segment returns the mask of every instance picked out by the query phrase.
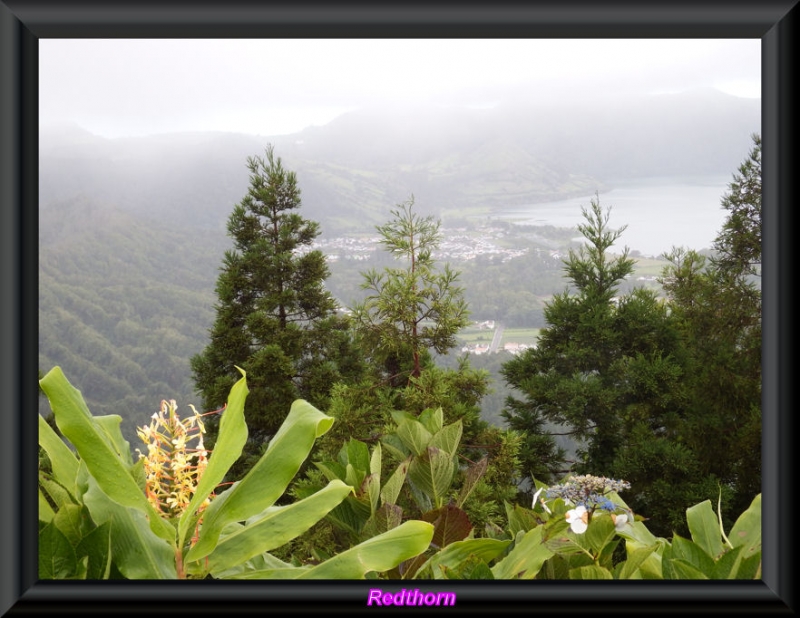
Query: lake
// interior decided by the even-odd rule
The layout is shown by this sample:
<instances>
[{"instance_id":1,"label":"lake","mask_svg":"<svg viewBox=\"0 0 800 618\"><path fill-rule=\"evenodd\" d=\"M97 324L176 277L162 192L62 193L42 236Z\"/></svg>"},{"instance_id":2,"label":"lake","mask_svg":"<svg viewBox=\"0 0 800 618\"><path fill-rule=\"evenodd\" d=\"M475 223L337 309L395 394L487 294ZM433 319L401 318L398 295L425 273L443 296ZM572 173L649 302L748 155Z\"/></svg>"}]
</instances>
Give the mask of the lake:
<instances>
[{"instance_id":1,"label":"lake","mask_svg":"<svg viewBox=\"0 0 800 618\"><path fill-rule=\"evenodd\" d=\"M620 180L608 183L614 188L599 194L599 203L604 210L610 206L611 210L608 226L613 230L628 225L613 248L618 250L625 246L644 255L656 256L669 251L674 245L697 250L709 248L719 232L728 214L721 206L721 200L733 178L731 174L714 176L661 177ZM585 222L580 207L589 207L594 194L564 200L516 207L493 213L493 217L503 218L519 224L572 227Z\"/></svg>"}]
</instances>

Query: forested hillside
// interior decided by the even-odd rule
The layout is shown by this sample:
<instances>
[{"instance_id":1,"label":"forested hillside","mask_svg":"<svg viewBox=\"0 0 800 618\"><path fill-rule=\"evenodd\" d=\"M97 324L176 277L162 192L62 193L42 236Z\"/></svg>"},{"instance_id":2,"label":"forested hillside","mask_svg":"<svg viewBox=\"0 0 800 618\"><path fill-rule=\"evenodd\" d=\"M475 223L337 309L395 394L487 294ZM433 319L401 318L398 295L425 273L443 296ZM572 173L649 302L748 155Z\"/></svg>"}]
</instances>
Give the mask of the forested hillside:
<instances>
[{"instance_id":1,"label":"forested hillside","mask_svg":"<svg viewBox=\"0 0 800 618\"><path fill-rule=\"evenodd\" d=\"M556 109L524 102L488 110L414 110L377 110L348 114L323 127L312 127L294 135L270 137L216 133L178 134L108 140L74 127L42 130L40 138L39 283L39 361L42 372L58 364L84 394L94 414L121 413L125 435L135 445L134 424L143 424L164 397L196 402L188 361L206 345L216 297L213 289L225 249L230 246L224 222L247 188L246 157L260 154L269 142L298 176L304 217L319 222L322 236L373 231L393 206L414 194L421 211L449 221L489 214L498 208L589 193L611 186L617 177L692 172L730 173L736 166L760 120L759 102L703 92L652 98L618 106L610 102ZM498 319L510 325L541 326L542 301L565 287L561 263L548 252L567 248L575 231L537 231L506 240L530 251L511 261L480 259L457 265L468 304L476 317ZM370 262L333 263L329 287L344 305L357 298L360 271L387 259L377 254ZM682 96L694 96L694 113L687 117L671 111L685 105Z\"/></svg>"}]
</instances>

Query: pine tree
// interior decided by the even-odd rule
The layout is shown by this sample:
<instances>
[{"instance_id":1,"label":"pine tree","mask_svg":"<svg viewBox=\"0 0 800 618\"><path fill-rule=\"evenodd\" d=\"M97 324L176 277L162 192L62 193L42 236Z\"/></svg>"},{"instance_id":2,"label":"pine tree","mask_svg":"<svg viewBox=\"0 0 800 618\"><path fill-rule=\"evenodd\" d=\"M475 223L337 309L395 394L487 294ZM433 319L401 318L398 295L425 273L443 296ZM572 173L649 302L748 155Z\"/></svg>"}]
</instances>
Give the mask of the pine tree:
<instances>
[{"instance_id":1,"label":"pine tree","mask_svg":"<svg viewBox=\"0 0 800 618\"><path fill-rule=\"evenodd\" d=\"M730 515L749 503L761 489L761 309L760 273L761 251L761 139L753 134L753 148L733 179L720 203L729 213L714 243L715 254L708 259L694 251L676 250L669 256L671 263L661 278L672 315L679 325L691 366L683 385L689 396L681 433L681 442L692 451L699 476L715 479L715 486L723 489L724 511Z\"/></svg>"},{"instance_id":2,"label":"pine tree","mask_svg":"<svg viewBox=\"0 0 800 618\"><path fill-rule=\"evenodd\" d=\"M577 452L581 460L572 463L572 470L612 476L614 459L636 417L658 425L667 421L654 419L665 415L677 375L673 363L666 359L677 343L674 331L670 329L665 309L652 292L640 288L620 297L615 296L622 281L633 272L634 260L628 257L627 248L613 258L609 251L625 229L609 230L610 209L604 213L598 199L593 199L590 209L582 209L586 222L578 227L587 242L565 260L565 273L573 287L554 296L543 312L548 326L541 331L537 346L505 363L501 371L507 382L523 394L523 398L510 397L503 415L511 428L527 432L527 443L522 453L523 472L550 481L565 469L552 436L544 432L545 420L561 427L585 448ZM663 410L658 412L651 402L659 396Z\"/></svg>"},{"instance_id":3,"label":"pine tree","mask_svg":"<svg viewBox=\"0 0 800 618\"><path fill-rule=\"evenodd\" d=\"M354 306L353 312L357 328L363 335L365 343L386 367L391 379L397 380L405 370L411 378L419 378L425 354L430 350L443 354L456 345L456 333L468 324L468 309L463 297L463 291L457 284L458 274L446 264L441 270L437 270L432 254L441 241L439 222L430 217L422 217L413 211L414 197L391 211L393 219L377 228L382 237L380 243L399 260L405 260L405 267L387 268L380 272L372 268L364 274L363 289L371 292L363 302Z\"/></svg>"},{"instance_id":4,"label":"pine tree","mask_svg":"<svg viewBox=\"0 0 800 618\"><path fill-rule=\"evenodd\" d=\"M337 303L323 284L329 274L324 255L310 247L320 232L318 223L305 219L296 212L301 206L301 194L295 173L285 169L270 145L263 157L249 157L247 163L250 173L250 185L246 196L234 207L226 228L233 241L233 248L225 253L217 285L216 320L210 332L210 342L203 352L192 358L191 363L197 390L202 396L205 410L221 409L231 387L241 376L236 367L246 370L250 392L245 412L249 436L242 459L233 470L234 477L246 468L245 459L258 455L281 424L295 399L302 398L323 409L327 403L331 387L338 381L360 372L359 356L352 351L348 322L337 311ZM209 429L210 443L215 439L216 425L212 422Z\"/></svg>"}]
</instances>

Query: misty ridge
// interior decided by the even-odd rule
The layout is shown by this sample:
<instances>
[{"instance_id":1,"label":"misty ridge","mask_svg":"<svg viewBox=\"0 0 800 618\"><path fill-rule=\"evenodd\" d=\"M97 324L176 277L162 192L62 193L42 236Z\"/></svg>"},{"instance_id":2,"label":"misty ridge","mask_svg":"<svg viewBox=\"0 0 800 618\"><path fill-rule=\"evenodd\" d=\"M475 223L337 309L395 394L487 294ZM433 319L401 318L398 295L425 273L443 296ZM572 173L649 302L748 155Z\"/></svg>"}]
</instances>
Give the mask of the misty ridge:
<instances>
[{"instance_id":1,"label":"misty ridge","mask_svg":"<svg viewBox=\"0 0 800 618\"><path fill-rule=\"evenodd\" d=\"M245 195L249 181L246 158L262 154L269 143L286 168L296 172L302 199L301 216L320 223L322 238L371 232L388 218L390 210L413 194L419 211L447 221L489 216L504 209L586 195L613 188L615 180L711 174L731 176L749 150L753 133L760 131L761 102L703 89L681 93L628 98L580 96L552 105L546 96L478 109L423 107L373 108L346 113L327 124L289 135L267 136L212 132L177 133L106 140L74 125L41 127L39 150L39 367L44 373L57 364L83 394L93 414L121 414L123 434L135 445L134 425L142 425L163 399L196 402L188 360L205 347L214 317L215 284L224 252L230 245L225 226L232 209ZM497 294L494 305L540 316L543 301L564 287L559 265L531 255L505 264L487 264L464 273L466 298L474 309L481 300ZM357 288L358 265L332 268L336 291ZM575 233L545 230L546 247L568 243ZM49 415L49 406L43 399L39 412ZM627 223L612 216L614 229ZM494 289L477 289L488 280ZM545 283L530 286L533 276Z\"/></svg>"},{"instance_id":2,"label":"misty ridge","mask_svg":"<svg viewBox=\"0 0 800 618\"><path fill-rule=\"evenodd\" d=\"M591 92L557 104L539 100L502 103L487 109L420 107L373 108L347 113L320 127L310 127L293 135L263 136L227 133L181 133L110 139L95 136L76 126L42 128L40 138L40 208L42 212L79 195L104 206L190 228L222 229L232 206L240 200L247 185L246 157L261 154L269 142L288 167L297 173L302 192L304 216L320 222L323 236L370 229L383 221L388 210L413 193L421 212L442 217L442 213L476 210L488 213L495 209L585 195L613 187L613 179L731 173L748 147L750 135L760 129L760 100L737 98L709 88L674 94L642 96L629 99L606 96L593 99Z\"/></svg>"}]
</instances>

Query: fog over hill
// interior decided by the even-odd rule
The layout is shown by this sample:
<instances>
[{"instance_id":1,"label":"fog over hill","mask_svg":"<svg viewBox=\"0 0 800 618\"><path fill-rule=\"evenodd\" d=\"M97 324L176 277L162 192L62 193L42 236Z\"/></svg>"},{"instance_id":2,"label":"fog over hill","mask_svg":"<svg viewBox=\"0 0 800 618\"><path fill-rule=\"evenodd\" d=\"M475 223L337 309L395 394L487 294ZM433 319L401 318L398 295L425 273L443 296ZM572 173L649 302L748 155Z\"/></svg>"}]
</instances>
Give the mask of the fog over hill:
<instances>
[{"instance_id":1,"label":"fog over hill","mask_svg":"<svg viewBox=\"0 0 800 618\"><path fill-rule=\"evenodd\" d=\"M135 444L134 423L143 424L162 398L176 398L179 404L196 403L188 360L203 349L214 318L215 284L224 251L229 245L225 227L230 211L248 190L247 157L261 155L270 142L288 170L296 171L303 200L301 216L319 222L324 237L357 232L374 233L374 225L387 222L390 210L413 194L420 211L440 218L486 216L512 207L587 195L612 188L616 180L643 177L712 174L731 176L750 149L752 132L760 132L760 102L707 90L632 99L576 97L558 105L521 99L480 109L427 108L374 108L344 114L328 124L289 135L273 136L204 132L105 139L73 125L40 128L39 209L39 363L43 372L58 364L82 392L94 414L122 414L124 434ZM529 312L552 292L552 284L533 291L530 277L539 274L541 261L532 250L524 263L494 264L473 275L473 293L480 293L488 306L498 298L503 280L521 287L497 303ZM561 286L557 272L546 277Z\"/></svg>"},{"instance_id":2,"label":"fog over hill","mask_svg":"<svg viewBox=\"0 0 800 618\"><path fill-rule=\"evenodd\" d=\"M40 140L40 206L44 212L51 203L80 193L100 203L156 218L165 224L222 229L232 206L241 199L248 186L247 156L260 155L271 142L287 167L297 172L303 196L304 215L321 222L324 234L370 229L384 220L389 209L413 193L420 208L435 215L448 211L487 212L504 207L548 201L609 188L614 179L691 174L726 174L736 169L750 142L750 133L760 131L760 100L733 97L714 90L699 90L676 94L654 95L630 99L581 97L558 105L537 101L510 101L488 109L462 109L435 107L365 109L345 114L322 127L311 127L294 135L269 137L226 133L182 133L111 139L96 137L78 128L42 129Z\"/></svg>"}]
</instances>

